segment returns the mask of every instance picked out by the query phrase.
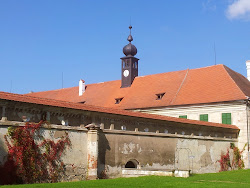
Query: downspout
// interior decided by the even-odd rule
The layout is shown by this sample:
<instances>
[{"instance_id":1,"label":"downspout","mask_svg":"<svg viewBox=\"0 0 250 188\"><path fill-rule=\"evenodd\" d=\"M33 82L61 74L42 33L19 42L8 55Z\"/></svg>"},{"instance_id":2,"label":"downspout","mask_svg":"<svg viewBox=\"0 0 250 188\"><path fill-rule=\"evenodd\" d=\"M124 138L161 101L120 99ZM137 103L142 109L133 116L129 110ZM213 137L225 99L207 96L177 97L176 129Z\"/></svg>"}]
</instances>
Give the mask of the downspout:
<instances>
[{"instance_id":1,"label":"downspout","mask_svg":"<svg viewBox=\"0 0 250 188\"><path fill-rule=\"evenodd\" d=\"M249 103L249 97L247 97L246 106L246 110L247 124L247 148L248 162L248 170L250 167L250 160L249 145L249 115L248 110L249 112L249 105L248 107Z\"/></svg>"}]
</instances>

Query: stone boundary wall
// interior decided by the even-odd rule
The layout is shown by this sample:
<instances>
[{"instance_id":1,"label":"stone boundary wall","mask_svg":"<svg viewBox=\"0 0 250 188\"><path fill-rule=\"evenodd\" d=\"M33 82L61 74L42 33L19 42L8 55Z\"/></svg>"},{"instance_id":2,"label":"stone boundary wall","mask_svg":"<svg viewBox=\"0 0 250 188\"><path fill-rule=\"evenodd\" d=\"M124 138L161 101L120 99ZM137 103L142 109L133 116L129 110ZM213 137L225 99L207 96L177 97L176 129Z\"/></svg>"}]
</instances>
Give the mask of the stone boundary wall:
<instances>
[{"instance_id":1,"label":"stone boundary wall","mask_svg":"<svg viewBox=\"0 0 250 188\"><path fill-rule=\"evenodd\" d=\"M235 142L237 146L238 131L237 129L209 126L187 123L130 116L94 111L75 109L14 101L0 100L0 163L4 162L7 152L3 137L6 133L9 126L24 126L25 121L36 122L43 120L49 123L43 126L42 130L45 138L56 140L67 131L73 146L64 153L63 160L65 164L65 177L62 181L67 181L102 178L109 177L117 177L121 176L121 170L130 159L137 159L141 167L151 170L158 169L175 169L186 170L185 163L191 164L189 159L181 159L182 163L178 162L178 168L176 161L176 156L181 156L178 150L181 149L193 148L198 157L193 159L198 166L194 166L194 172L202 173L205 172L215 172L219 170L213 166L220 153L228 148L230 142ZM183 150L181 155L190 157L190 155ZM218 152L213 156L214 150L217 146Z\"/></svg>"},{"instance_id":2,"label":"stone boundary wall","mask_svg":"<svg viewBox=\"0 0 250 188\"><path fill-rule=\"evenodd\" d=\"M87 166L88 168L87 159L87 134L88 130L85 128L77 127L73 127L58 125L49 125L45 124L40 130L44 138L54 140L55 142L65 135L65 132L67 132L71 142L71 146L67 148L62 156L62 160L65 165L65 174L61 181L74 181L85 180L87 177ZM3 164L6 160L7 151L7 147L4 140L4 135L6 135L8 127L13 126L15 127L20 126L24 126L24 122L0 121L0 164Z\"/></svg>"},{"instance_id":3,"label":"stone boundary wall","mask_svg":"<svg viewBox=\"0 0 250 188\"><path fill-rule=\"evenodd\" d=\"M118 177L122 176L121 172L129 161L137 161L136 169L149 171L160 170L167 171L178 170L191 171L191 173L211 173L219 172L220 168L219 160L222 153L226 153L230 146L230 143L235 143L237 146L237 139L196 136L160 133L141 132L118 130L108 130L104 129L99 134L100 141L99 158L99 165L98 174L101 174L105 172L105 175L110 178Z\"/></svg>"}]
</instances>

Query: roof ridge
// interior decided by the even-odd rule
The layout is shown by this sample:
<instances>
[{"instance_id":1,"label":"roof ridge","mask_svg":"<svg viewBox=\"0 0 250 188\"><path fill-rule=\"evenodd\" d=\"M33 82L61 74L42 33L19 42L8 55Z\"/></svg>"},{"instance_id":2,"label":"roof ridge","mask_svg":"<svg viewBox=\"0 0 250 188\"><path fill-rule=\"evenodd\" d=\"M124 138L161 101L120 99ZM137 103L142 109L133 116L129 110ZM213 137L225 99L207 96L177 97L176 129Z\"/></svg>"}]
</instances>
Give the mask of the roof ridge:
<instances>
[{"instance_id":1,"label":"roof ridge","mask_svg":"<svg viewBox=\"0 0 250 188\"><path fill-rule=\"evenodd\" d=\"M58 91L70 89L80 87L78 86L74 86L70 87L57 89L48 90L44 91L40 91L29 93L24 94L24 95L28 95L34 93L40 93L47 92ZM110 80L112 81L100 82L96 83L86 84L86 83L85 81L86 86L94 85L99 84L112 82L119 81L121 80Z\"/></svg>"},{"instance_id":2,"label":"roof ridge","mask_svg":"<svg viewBox=\"0 0 250 188\"><path fill-rule=\"evenodd\" d=\"M29 94L36 93L40 93L47 92L58 91L67 89L71 89L79 86L72 86L74 87L69 87L65 88L55 89L43 91L32 92L30 93L22 94L26 96L27 95L28 97ZM1 92L1 91L0 90L0 92ZM13 92L13 94L14 94L14 93Z\"/></svg>"},{"instance_id":3,"label":"roof ridge","mask_svg":"<svg viewBox=\"0 0 250 188\"><path fill-rule=\"evenodd\" d=\"M207 68L215 66L220 66L224 64L219 64L217 65L212 65L210 66L197 68L191 69L178 70L175 71L165 72L153 74L141 76L138 76L134 79L138 78L147 77L154 76L158 75L171 73L175 72L179 72L187 70L194 70ZM26 93L23 95L32 95L32 93L37 93L52 92L56 92L64 90L73 89L71 88L76 88L79 86L73 86L71 87L56 89L41 91L34 92L30 93ZM94 85L99 84L109 83L114 82L121 81L120 78L119 80L115 80L100 82L96 83L86 84L86 83L85 81L86 86Z\"/></svg>"},{"instance_id":4,"label":"roof ridge","mask_svg":"<svg viewBox=\"0 0 250 188\"><path fill-rule=\"evenodd\" d=\"M223 66L223 64L218 64L216 65L212 65L204 67L195 68L191 69L189 68L181 70L171 71L169 72L165 72L153 74L148 75L138 76L135 78L139 78L144 77L157 75L170 73L177 72L186 71L187 69L190 70L194 70L207 68L217 66Z\"/></svg>"}]
</instances>

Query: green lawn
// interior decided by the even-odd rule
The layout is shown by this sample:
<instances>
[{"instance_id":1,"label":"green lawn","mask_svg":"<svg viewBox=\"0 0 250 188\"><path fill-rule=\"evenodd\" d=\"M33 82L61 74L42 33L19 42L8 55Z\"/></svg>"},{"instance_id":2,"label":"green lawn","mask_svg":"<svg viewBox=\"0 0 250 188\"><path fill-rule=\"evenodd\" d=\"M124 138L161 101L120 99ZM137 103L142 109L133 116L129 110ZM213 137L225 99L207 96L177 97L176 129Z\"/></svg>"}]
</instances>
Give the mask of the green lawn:
<instances>
[{"instance_id":1,"label":"green lawn","mask_svg":"<svg viewBox=\"0 0 250 188\"><path fill-rule=\"evenodd\" d=\"M160 176L147 176L135 178L122 178L103 180L98 180L75 182L58 183L48 184L41 184L19 185L3 186L0 188L22 188L27 187L38 188L47 187L51 188L78 187L103 187L101 188L110 187L143 187L193 187L197 188L202 187L200 188L213 187L225 187L229 188L234 187L250 187L250 170L238 170L240 171L223 172L219 173L201 174L192 175L191 177L187 178L164 177Z\"/></svg>"}]
</instances>

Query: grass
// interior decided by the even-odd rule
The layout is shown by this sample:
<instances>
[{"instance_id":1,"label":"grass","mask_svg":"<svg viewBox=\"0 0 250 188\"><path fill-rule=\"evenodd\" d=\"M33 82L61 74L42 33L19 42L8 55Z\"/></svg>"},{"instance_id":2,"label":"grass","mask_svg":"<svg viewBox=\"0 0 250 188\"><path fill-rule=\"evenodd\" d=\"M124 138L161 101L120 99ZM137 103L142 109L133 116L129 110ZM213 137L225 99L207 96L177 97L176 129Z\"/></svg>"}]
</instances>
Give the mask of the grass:
<instances>
[{"instance_id":1,"label":"grass","mask_svg":"<svg viewBox=\"0 0 250 188\"><path fill-rule=\"evenodd\" d=\"M103 188L107 187L111 188L130 187L179 187L183 188L193 187L197 188L202 187L200 188L215 187L222 187L228 188L235 187L240 188L250 187L250 170L237 170L239 171L222 172L218 173L200 174L195 174L188 178L162 177L164 176L147 176L135 178L122 178L102 180L83 181L77 182L71 182L44 184L15 185L2 186L1 188L31 188L43 188L47 187L51 188L82 187L82 188L87 187L99 187Z\"/></svg>"}]
</instances>

